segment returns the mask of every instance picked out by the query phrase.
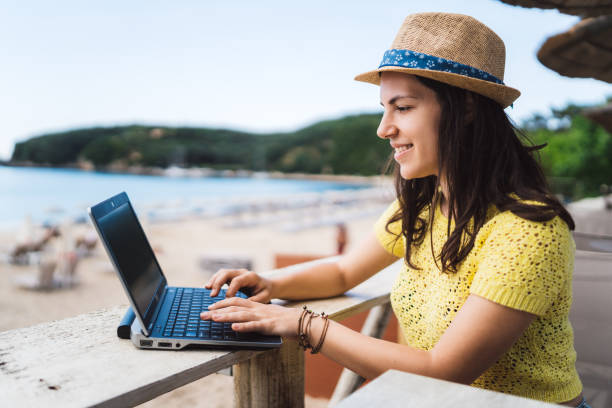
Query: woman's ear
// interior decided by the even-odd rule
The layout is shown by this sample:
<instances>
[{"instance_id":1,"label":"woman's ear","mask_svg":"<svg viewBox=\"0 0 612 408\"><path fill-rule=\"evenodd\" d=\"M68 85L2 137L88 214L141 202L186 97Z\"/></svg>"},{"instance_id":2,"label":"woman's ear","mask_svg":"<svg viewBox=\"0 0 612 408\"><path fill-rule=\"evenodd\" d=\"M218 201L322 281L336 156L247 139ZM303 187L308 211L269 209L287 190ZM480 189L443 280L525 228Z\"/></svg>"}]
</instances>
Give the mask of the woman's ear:
<instances>
[{"instance_id":1,"label":"woman's ear","mask_svg":"<svg viewBox=\"0 0 612 408\"><path fill-rule=\"evenodd\" d=\"M474 99L472 94L469 90L466 94L466 107L465 111L466 113L465 118L465 122L464 122L466 126L470 124L473 121L474 117Z\"/></svg>"}]
</instances>

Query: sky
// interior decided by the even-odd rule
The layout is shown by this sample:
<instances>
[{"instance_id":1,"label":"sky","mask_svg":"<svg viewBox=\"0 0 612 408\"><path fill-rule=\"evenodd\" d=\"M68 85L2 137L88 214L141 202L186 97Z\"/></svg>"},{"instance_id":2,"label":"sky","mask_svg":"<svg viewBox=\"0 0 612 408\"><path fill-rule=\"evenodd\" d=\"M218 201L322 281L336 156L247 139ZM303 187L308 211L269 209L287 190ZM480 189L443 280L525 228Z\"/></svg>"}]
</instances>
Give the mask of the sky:
<instances>
[{"instance_id":1,"label":"sky","mask_svg":"<svg viewBox=\"0 0 612 408\"><path fill-rule=\"evenodd\" d=\"M566 31L580 19L551 10L528 9L507 5L496 0L474 0L459 2L450 0L402 1L257 1L178 0L173 2L148 0L90 2L65 0L28 2L0 0L0 26L0 110L3 118L0 134L0 159L9 159L15 142L45 133L84 127L139 123L144 124L220 127L257 132L291 131L321 120L341 117L350 114L380 111L378 87L352 80L355 75L376 68L407 14L428 11L444 11L471 15L490 27L504 40L506 47L505 84L521 90L522 96L506 111L517 124L535 113L547 114L551 107L561 107L570 102L584 104L603 103L612 93L612 85L596 80L563 77L542 65L535 56L545 38Z\"/></svg>"}]
</instances>

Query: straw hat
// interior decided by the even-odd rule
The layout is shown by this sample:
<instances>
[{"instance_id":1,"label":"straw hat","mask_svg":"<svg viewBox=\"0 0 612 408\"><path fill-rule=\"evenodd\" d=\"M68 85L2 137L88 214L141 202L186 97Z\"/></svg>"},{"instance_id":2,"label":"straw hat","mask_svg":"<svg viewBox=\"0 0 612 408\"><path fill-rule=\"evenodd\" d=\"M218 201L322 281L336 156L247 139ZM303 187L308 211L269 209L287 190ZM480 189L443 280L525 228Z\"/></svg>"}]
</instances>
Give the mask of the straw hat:
<instances>
[{"instance_id":1,"label":"straw hat","mask_svg":"<svg viewBox=\"0 0 612 408\"><path fill-rule=\"evenodd\" d=\"M485 25L472 17L466 15L437 12L410 14L404 21L390 49L386 51L378 69L358 75L355 80L380 85L380 73L386 71L406 73L429 78L484 95L496 101L505 108L520 96L519 91L504 84L503 80L505 64L505 47L501 38Z\"/></svg>"}]
</instances>

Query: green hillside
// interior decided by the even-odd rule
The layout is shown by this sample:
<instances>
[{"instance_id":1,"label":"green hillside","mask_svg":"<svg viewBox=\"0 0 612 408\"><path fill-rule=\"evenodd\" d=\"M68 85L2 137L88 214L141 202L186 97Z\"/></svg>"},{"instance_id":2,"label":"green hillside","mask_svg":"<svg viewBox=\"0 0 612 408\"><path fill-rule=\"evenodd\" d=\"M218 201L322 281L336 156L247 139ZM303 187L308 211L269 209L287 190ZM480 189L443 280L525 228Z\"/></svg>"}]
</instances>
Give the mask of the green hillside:
<instances>
[{"instance_id":1,"label":"green hillside","mask_svg":"<svg viewBox=\"0 0 612 408\"><path fill-rule=\"evenodd\" d=\"M377 114L365 114L320 122L294 132L267 134L257 134L224 129L142 126L138 125L117 127L81 129L39 136L16 144L11 163L29 162L41 165L66 166L85 161L91 162L97 169L119 163L128 166L167 167L171 165L208 167L223 169L241 169L289 172L378 175L390 152L389 144L376 137L376 130L381 116Z\"/></svg>"}]
</instances>

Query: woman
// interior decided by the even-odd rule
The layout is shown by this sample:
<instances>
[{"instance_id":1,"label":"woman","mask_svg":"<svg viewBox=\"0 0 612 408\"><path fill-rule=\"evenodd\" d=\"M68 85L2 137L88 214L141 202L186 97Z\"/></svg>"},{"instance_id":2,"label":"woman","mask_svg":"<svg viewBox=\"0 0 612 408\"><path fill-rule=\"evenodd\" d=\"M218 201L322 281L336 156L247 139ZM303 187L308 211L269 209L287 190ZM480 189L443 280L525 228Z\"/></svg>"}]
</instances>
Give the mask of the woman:
<instances>
[{"instance_id":1,"label":"woman","mask_svg":"<svg viewBox=\"0 0 612 408\"><path fill-rule=\"evenodd\" d=\"M258 331L298 339L304 347L323 354L364 377L373 378L391 368L574 407L587 407L582 396L582 385L576 371L572 332L568 317L570 307L574 246L570 233L574 221L550 191L529 147L523 146L504 111L521 93L503 84L505 48L502 40L486 26L469 16L444 13L422 13L408 16L378 69L355 77L360 81L379 84L383 114L377 136L389 142L394 152L397 199L380 218L369 238L335 263L322 264L295 274L271 280L245 270L221 270L206 285L215 294L229 280L228 298L241 287L251 287L253 294L250 300L231 298L216 303L201 318L235 322L232 327L238 331ZM266 304L272 298L292 299L322 298L342 294L402 257L405 263L392 289L391 302L408 344L396 344L366 336L307 311Z\"/></svg>"}]
</instances>

